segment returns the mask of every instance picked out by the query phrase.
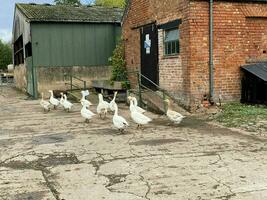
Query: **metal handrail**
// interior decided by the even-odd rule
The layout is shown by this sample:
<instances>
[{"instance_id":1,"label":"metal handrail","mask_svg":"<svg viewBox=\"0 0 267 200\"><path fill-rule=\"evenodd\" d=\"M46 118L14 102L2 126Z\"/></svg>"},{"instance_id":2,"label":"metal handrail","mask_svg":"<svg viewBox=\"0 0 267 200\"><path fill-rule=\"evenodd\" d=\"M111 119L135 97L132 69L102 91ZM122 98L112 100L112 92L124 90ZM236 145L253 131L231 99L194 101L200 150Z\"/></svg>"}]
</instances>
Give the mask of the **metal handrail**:
<instances>
[{"instance_id":1,"label":"metal handrail","mask_svg":"<svg viewBox=\"0 0 267 200\"><path fill-rule=\"evenodd\" d=\"M65 83L65 85L69 85L77 89L81 89L78 85L72 84L72 85L69 83ZM73 90L73 89L72 88L72 90Z\"/></svg>"},{"instance_id":2,"label":"metal handrail","mask_svg":"<svg viewBox=\"0 0 267 200\"><path fill-rule=\"evenodd\" d=\"M135 74L137 75L138 83L139 102L139 103L142 108L143 103L142 98L142 93L141 88L146 88L144 89L148 90L153 93L162 98L164 111L166 114L167 109L166 107L165 100L167 95L170 96L167 91L161 88L160 87L160 86L155 83L147 77L142 74L138 71L128 71L128 74ZM162 92L162 96L161 97L158 93L142 84L141 79L142 78L143 78L149 82L154 86L156 87L158 91Z\"/></svg>"},{"instance_id":3,"label":"metal handrail","mask_svg":"<svg viewBox=\"0 0 267 200\"><path fill-rule=\"evenodd\" d=\"M71 74L64 73L64 78L68 76L70 77L70 83L67 84L71 86L71 89L70 89L72 92L74 86L75 87L78 89L82 89L78 86L73 84L73 79L77 80L83 83L83 89L85 90L87 88L87 84L86 81L79 78Z\"/></svg>"}]
</instances>

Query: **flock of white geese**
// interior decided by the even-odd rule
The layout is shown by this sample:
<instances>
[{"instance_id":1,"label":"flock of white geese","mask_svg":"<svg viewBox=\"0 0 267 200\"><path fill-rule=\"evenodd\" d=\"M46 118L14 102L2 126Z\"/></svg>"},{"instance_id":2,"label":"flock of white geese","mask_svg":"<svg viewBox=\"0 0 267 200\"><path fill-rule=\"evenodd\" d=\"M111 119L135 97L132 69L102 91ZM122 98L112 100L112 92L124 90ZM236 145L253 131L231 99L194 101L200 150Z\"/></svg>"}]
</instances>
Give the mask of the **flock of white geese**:
<instances>
[{"instance_id":1,"label":"flock of white geese","mask_svg":"<svg viewBox=\"0 0 267 200\"><path fill-rule=\"evenodd\" d=\"M129 124L124 117L118 114L118 106L116 100L117 92L115 92L113 99L109 102L105 101L101 93L98 94L99 101L96 110L97 113L101 119L105 119L108 112L109 111L113 112L113 125L122 133L129 125ZM67 99L67 95L62 93L60 100L54 97L53 91L49 89L50 96L49 101L44 100L43 94L42 92L42 97L40 103L41 107L43 108L45 112L49 112L52 106L55 109L60 106L64 108L64 110L69 112L73 108L73 104ZM147 111L138 106L137 100L135 97L129 96L128 99L130 103L129 109L131 114L131 119L137 124L137 128L141 127L147 124L153 120L144 114ZM90 94L88 90L84 90L86 91L81 91L82 97L80 101L82 108L80 112L82 117L84 118L87 123L94 117L97 115L91 111L89 107L93 104L85 98ZM170 101L166 98L166 102L168 106L166 114L169 120L175 124L179 124L183 120L184 116L176 111L170 109Z\"/></svg>"}]
</instances>

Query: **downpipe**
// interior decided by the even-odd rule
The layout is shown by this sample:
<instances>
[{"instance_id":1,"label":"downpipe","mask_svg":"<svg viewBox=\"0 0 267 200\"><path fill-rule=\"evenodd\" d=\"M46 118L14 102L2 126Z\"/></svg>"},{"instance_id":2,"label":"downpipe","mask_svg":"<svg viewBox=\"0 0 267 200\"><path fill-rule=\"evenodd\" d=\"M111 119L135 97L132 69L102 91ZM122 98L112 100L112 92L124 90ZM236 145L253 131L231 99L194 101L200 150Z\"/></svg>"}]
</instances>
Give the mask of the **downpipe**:
<instances>
[{"instance_id":1,"label":"downpipe","mask_svg":"<svg viewBox=\"0 0 267 200\"><path fill-rule=\"evenodd\" d=\"M215 104L214 103L214 71L213 54L213 0L210 0L209 5L209 100L211 105Z\"/></svg>"}]
</instances>

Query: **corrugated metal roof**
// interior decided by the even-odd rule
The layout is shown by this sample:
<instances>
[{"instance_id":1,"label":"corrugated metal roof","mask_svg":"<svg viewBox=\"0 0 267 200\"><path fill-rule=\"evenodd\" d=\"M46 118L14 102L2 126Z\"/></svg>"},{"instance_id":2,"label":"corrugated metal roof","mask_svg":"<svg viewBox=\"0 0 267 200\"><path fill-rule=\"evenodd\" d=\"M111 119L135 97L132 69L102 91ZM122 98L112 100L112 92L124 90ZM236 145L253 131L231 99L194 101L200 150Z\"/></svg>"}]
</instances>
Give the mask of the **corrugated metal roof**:
<instances>
[{"instance_id":1,"label":"corrugated metal roof","mask_svg":"<svg viewBox=\"0 0 267 200\"><path fill-rule=\"evenodd\" d=\"M242 65L242 69L258 77L264 81L267 82L267 62L262 62L260 63L251 64L243 66Z\"/></svg>"},{"instance_id":2,"label":"corrugated metal roof","mask_svg":"<svg viewBox=\"0 0 267 200\"><path fill-rule=\"evenodd\" d=\"M123 13L123 9L117 8L109 8L97 6L80 6L60 5L38 4L23 4L20 3L15 6L26 16L29 21L44 22L83 22L106 23L120 23L122 18Z\"/></svg>"}]
</instances>

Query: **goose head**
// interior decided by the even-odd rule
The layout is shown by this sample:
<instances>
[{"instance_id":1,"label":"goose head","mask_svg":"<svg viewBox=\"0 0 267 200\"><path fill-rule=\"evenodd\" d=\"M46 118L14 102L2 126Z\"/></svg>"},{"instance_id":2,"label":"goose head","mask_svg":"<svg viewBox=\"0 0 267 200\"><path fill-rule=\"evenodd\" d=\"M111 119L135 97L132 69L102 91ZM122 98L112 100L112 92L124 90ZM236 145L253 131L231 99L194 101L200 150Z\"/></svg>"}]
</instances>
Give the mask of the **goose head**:
<instances>
[{"instance_id":1,"label":"goose head","mask_svg":"<svg viewBox=\"0 0 267 200\"><path fill-rule=\"evenodd\" d=\"M53 90L49 90L48 92L52 94L53 94Z\"/></svg>"},{"instance_id":2,"label":"goose head","mask_svg":"<svg viewBox=\"0 0 267 200\"><path fill-rule=\"evenodd\" d=\"M165 99L164 101L169 104L170 102L170 100L169 99Z\"/></svg>"},{"instance_id":3,"label":"goose head","mask_svg":"<svg viewBox=\"0 0 267 200\"><path fill-rule=\"evenodd\" d=\"M170 105L170 100L169 99L165 99L164 102L166 102L168 107L168 110Z\"/></svg>"}]
</instances>

